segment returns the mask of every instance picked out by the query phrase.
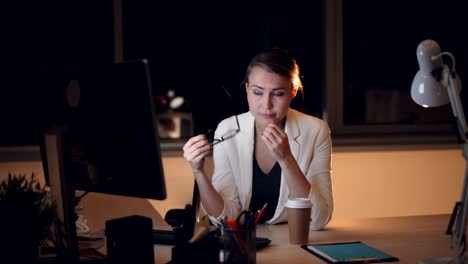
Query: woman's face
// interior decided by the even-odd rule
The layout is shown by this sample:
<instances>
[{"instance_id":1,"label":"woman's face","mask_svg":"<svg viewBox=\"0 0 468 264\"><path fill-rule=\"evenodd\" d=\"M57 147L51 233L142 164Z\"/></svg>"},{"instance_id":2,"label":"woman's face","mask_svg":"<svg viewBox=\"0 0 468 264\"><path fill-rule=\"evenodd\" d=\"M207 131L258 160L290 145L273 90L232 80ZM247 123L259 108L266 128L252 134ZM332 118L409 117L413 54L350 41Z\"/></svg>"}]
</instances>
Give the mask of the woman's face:
<instances>
[{"instance_id":1,"label":"woman's face","mask_svg":"<svg viewBox=\"0 0 468 264\"><path fill-rule=\"evenodd\" d=\"M274 123L281 126L288 111L290 104L296 93L289 79L281 75L274 73L268 71L259 66L254 66L251 71L246 84L246 89L249 109L254 116L258 127L266 127L269 123Z\"/></svg>"}]
</instances>

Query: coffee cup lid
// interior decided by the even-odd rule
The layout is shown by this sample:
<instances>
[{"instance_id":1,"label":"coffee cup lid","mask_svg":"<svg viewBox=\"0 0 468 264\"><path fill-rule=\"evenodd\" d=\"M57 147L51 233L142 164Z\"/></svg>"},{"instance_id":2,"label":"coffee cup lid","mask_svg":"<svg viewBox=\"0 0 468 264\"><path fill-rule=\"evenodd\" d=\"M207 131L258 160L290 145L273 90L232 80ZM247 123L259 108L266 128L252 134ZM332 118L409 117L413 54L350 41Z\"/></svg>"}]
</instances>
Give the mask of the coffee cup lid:
<instances>
[{"instance_id":1,"label":"coffee cup lid","mask_svg":"<svg viewBox=\"0 0 468 264\"><path fill-rule=\"evenodd\" d=\"M312 207L312 203L311 203L310 199L306 198L295 198L293 199L289 199L286 204L285 207L292 208L308 208Z\"/></svg>"}]
</instances>

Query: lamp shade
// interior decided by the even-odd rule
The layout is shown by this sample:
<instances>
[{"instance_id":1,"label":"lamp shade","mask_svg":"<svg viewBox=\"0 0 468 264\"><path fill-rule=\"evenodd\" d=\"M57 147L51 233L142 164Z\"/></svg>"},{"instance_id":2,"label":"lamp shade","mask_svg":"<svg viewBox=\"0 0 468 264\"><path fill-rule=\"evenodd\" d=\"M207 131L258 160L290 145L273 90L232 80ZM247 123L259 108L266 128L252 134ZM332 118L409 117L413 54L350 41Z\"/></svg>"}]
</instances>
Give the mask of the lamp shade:
<instances>
[{"instance_id":1,"label":"lamp shade","mask_svg":"<svg viewBox=\"0 0 468 264\"><path fill-rule=\"evenodd\" d=\"M439 45L433 40L425 40L419 44L417 48L417 57L419 66L419 70L414 77L411 88L411 96L414 102L424 107L435 107L444 105L449 103L450 101L448 94L447 89L442 82L442 78L437 79L434 75L434 71L440 70L441 77L442 75L443 65L441 57L433 57L441 54Z\"/></svg>"}]
</instances>

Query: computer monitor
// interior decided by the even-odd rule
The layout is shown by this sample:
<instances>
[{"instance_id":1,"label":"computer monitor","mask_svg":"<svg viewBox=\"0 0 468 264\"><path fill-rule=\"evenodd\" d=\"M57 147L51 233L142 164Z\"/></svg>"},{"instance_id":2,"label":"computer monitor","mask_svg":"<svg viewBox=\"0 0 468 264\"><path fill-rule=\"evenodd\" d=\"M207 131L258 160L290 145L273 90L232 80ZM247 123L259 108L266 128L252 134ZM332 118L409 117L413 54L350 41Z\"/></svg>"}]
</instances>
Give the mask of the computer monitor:
<instances>
[{"instance_id":1,"label":"computer monitor","mask_svg":"<svg viewBox=\"0 0 468 264\"><path fill-rule=\"evenodd\" d=\"M148 61L144 59L108 65L96 66L76 71L64 89L63 98L67 102L68 108L67 115L54 127L47 132L41 150L43 155L44 173L58 204L59 218L63 224L63 234L64 254L73 261L78 258L74 212L75 190L79 190L161 200L166 199L166 193L155 107L152 92Z\"/></svg>"}]
</instances>

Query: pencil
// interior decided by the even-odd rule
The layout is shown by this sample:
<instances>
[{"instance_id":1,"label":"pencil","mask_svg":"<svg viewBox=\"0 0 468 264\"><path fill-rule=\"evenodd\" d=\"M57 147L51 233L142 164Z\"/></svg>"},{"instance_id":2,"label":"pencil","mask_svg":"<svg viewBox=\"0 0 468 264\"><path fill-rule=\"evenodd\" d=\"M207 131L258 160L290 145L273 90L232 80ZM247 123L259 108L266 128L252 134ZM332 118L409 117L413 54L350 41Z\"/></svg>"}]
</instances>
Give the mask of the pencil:
<instances>
[{"instance_id":1,"label":"pencil","mask_svg":"<svg viewBox=\"0 0 468 264\"><path fill-rule=\"evenodd\" d=\"M260 209L256 218L255 219L255 223L254 221L255 225L260 221L260 220L265 211L268 204L269 203L265 203L261 209Z\"/></svg>"}]
</instances>

